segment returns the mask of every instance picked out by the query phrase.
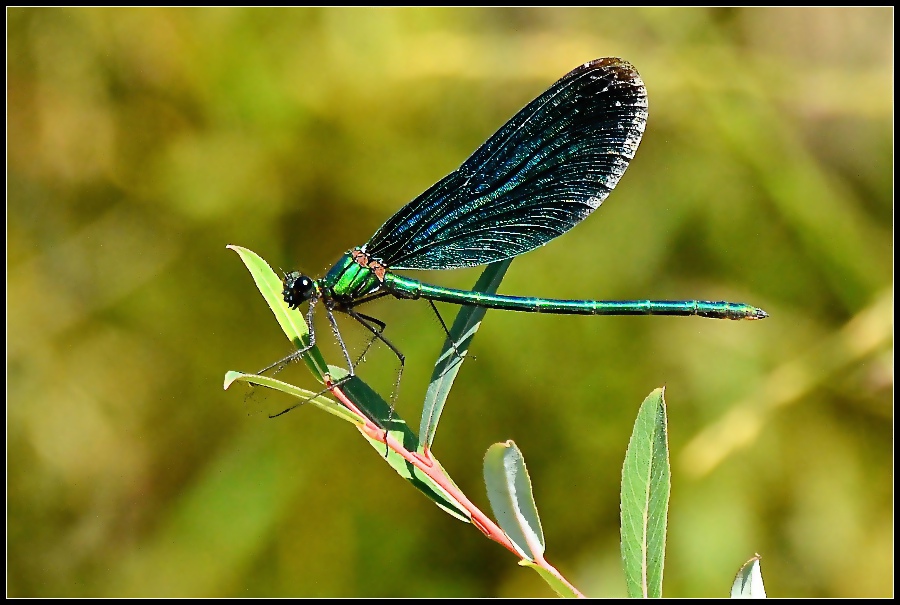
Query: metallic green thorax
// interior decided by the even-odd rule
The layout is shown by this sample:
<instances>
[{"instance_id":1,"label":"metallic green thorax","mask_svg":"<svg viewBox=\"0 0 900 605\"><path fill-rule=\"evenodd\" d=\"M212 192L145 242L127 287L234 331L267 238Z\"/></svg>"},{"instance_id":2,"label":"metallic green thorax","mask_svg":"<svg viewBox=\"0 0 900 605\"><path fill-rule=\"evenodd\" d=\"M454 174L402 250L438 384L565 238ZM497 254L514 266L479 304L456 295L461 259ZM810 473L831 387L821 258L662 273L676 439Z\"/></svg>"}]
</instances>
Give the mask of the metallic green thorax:
<instances>
[{"instance_id":1,"label":"metallic green thorax","mask_svg":"<svg viewBox=\"0 0 900 605\"><path fill-rule=\"evenodd\" d=\"M351 255L350 251L339 260L319 282L320 289L324 290L326 295L341 303L349 303L379 289L381 284L371 268L359 264Z\"/></svg>"}]
</instances>

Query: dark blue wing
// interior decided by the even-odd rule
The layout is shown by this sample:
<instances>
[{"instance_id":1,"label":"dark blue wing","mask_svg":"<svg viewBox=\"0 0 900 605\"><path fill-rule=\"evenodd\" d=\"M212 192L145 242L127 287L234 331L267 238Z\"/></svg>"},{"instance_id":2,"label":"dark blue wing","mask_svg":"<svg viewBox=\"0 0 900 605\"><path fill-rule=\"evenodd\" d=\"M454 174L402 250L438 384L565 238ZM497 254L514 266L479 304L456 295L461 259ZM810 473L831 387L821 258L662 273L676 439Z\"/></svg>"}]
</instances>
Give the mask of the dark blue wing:
<instances>
[{"instance_id":1,"label":"dark blue wing","mask_svg":"<svg viewBox=\"0 0 900 605\"><path fill-rule=\"evenodd\" d=\"M596 209L615 187L637 150L647 119L647 93L639 74L629 63L617 58L602 58L572 70L514 116L457 169L409 203L383 224L362 249L392 269L451 269L484 264L520 255L544 244L572 228Z\"/></svg>"}]
</instances>

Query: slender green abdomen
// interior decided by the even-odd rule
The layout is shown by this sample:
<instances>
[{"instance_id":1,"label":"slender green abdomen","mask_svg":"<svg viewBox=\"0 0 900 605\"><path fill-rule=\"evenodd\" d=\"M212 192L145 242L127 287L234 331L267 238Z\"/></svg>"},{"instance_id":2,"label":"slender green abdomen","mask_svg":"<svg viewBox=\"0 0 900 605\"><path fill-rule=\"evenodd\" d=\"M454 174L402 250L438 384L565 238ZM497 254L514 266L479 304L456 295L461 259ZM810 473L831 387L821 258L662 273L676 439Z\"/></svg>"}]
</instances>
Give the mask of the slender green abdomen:
<instances>
[{"instance_id":1,"label":"slender green abdomen","mask_svg":"<svg viewBox=\"0 0 900 605\"><path fill-rule=\"evenodd\" d=\"M725 319L761 319L768 316L763 310L743 303L703 301L661 301L641 300L623 301L569 300L495 295L463 290L450 289L424 283L388 272L385 276L384 284L393 293L402 298L424 298L436 301L490 308L540 313L594 315L651 315L696 316Z\"/></svg>"}]
</instances>

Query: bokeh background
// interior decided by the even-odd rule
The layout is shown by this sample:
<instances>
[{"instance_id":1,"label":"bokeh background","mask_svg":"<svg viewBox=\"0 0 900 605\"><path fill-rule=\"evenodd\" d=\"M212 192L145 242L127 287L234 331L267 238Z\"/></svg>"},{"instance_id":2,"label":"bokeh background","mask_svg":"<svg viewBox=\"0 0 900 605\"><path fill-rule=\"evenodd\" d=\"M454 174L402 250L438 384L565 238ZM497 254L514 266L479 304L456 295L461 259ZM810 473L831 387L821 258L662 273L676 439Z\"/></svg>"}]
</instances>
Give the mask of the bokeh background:
<instances>
[{"instance_id":1,"label":"bokeh background","mask_svg":"<svg viewBox=\"0 0 900 605\"><path fill-rule=\"evenodd\" d=\"M618 485L624 452L638 405L654 387L667 386L673 483L664 594L675 597L725 596L740 565L758 552L770 596L889 596L893 594L893 9L7 9L7 588L9 596L549 596L544 582L473 528L450 518L393 473L349 425L308 406L271 421L266 416L292 402L280 394L221 389L226 370L257 370L291 349L229 243L249 247L280 269L322 274L346 249L363 243L391 213L457 166L510 116L574 66L601 56L623 56L638 68L649 90L650 118L642 145L618 188L597 213L562 238L514 262L500 292L578 298L694 298L751 302L772 314L763 323L653 317L559 317L490 311L446 407L434 453L471 498L489 511L479 466L492 442L513 438L526 455L552 563L589 596L624 594L618 547ZM397 412L414 426L443 333L425 303L383 300L366 310L388 322L388 335L408 356ZM397 365L383 347L370 353L359 374L386 395ZM416 275L447 286L468 287L479 273L471 270ZM344 334L356 352L366 341L360 327L343 320ZM302 386L317 386L299 364L280 376ZM341 364L337 349L323 337L326 358Z\"/></svg>"}]
</instances>

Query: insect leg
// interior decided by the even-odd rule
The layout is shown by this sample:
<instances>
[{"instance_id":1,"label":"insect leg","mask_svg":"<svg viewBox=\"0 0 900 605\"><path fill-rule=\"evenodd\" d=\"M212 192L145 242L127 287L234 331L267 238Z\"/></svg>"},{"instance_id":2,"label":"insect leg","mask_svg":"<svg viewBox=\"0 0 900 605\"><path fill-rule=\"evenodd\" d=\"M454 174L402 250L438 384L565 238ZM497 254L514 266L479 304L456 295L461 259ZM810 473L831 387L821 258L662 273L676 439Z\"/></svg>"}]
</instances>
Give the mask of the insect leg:
<instances>
[{"instance_id":1,"label":"insect leg","mask_svg":"<svg viewBox=\"0 0 900 605\"><path fill-rule=\"evenodd\" d=\"M290 363L298 359L315 345L316 339L313 319L314 315L314 308L319 299L314 297L310 299L307 314L307 323L309 331L309 343L302 348L295 351L283 358L258 371L257 374L261 374L273 368L277 367L276 373L280 371Z\"/></svg>"},{"instance_id":2,"label":"insect leg","mask_svg":"<svg viewBox=\"0 0 900 605\"><path fill-rule=\"evenodd\" d=\"M447 327L446 324L433 301L429 299L428 302L441 325L447 337L447 340L452 348L457 358L462 361L463 356L457 348L455 340L451 336L450 332ZM472 360L476 358L471 355Z\"/></svg>"}]
</instances>

